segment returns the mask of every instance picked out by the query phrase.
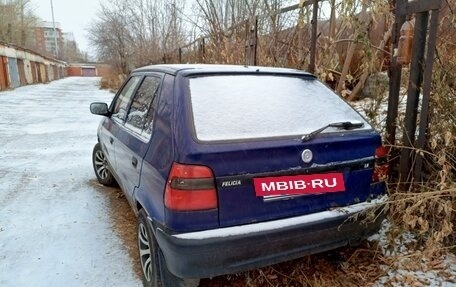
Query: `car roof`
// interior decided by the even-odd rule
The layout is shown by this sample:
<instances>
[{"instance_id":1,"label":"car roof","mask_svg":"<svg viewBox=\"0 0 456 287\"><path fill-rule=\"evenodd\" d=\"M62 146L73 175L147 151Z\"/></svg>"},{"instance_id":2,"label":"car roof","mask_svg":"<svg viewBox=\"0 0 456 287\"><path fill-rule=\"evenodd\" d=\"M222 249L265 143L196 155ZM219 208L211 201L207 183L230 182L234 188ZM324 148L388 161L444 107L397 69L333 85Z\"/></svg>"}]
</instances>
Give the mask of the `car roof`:
<instances>
[{"instance_id":1,"label":"car roof","mask_svg":"<svg viewBox=\"0 0 456 287\"><path fill-rule=\"evenodd\" d=\"M163 72L169 74L175 75L182 73L186 75L195 74L232 73L248 73L250 74L255 73L278 74L288 74L315 77L311 74L300 70L293 69L272 67L256 66L230 65L212 64L162 64L156 65L145 66L134 70L132 73L143 72Z\"/></svg>"}]
</instances>

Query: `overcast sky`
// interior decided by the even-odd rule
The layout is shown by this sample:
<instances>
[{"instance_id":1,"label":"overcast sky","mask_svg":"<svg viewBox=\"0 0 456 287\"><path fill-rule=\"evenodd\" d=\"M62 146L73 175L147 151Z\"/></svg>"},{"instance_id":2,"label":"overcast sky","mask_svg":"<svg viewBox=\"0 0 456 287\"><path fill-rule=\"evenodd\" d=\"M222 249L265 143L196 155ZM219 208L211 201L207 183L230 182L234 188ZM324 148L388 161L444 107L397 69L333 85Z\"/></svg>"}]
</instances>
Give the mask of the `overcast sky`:
<instances>
[{"instance_id":1,"label":"overcast sky","mask_svg":"<svg viewBox=\"0 0 456 287\"><path fill-rule=\"evenodd\" d=\"M99 3L108 1L110 0L53 0L54 12L56 22L60 22L63 32L73 32L80 49L81 49L92 54L88 42L86 29L95 17L96 14L100 7ZM46 21L52 21L52 17L50 0L31 0L31 6L34 10L36 15Z\"/></svg>"}]
</instances>

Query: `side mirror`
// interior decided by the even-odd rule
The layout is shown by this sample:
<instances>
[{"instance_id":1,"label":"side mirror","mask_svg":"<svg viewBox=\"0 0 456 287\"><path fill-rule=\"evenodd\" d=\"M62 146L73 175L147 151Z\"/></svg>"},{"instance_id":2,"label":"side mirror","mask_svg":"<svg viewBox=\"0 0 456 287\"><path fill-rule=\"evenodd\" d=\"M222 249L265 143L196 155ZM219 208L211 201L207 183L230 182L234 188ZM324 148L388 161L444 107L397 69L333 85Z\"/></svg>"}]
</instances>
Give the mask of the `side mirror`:
<instances>
[{"instance_id":1,"label":"side mirror","mask_svg":"<svg viewBox=\"0 0 456 287\"><path fill-rule=\"evenodd\" d=\"M106 103L94 102L96 103L91 103L90 108L91 113L97 115L105 116L109 116L109 111L108 106Z\"/></svg>"}]
</instances>

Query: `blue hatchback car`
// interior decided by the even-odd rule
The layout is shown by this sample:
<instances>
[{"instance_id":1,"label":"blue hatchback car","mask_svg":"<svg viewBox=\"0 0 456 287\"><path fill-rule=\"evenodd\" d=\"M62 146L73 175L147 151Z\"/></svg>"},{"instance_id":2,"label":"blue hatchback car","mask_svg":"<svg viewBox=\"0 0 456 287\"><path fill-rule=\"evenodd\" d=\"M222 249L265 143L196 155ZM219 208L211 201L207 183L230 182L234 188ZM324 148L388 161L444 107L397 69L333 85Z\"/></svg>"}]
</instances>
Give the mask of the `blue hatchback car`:
<instances>
[{"instance_id":1,"label":"blue hatchback car","mask_svg":"<svg viewBox=\"0 0 456 287\"><path fill-rule=\"evenodd\" d=\"M92 103L91 113L104 116L98 130L98 142L93 149L93 166L99 182L106 185L118 183L138 217L138 245L145 286L180 286L197 285L199 279L256 268L336 248L362 239L378 230L382 216L366 224L358 215L371 208L380 206L385 200L386 153L379 135L367 121L313 75L296 70L276 68L218 65L154 65L134 70L118 92L109 107L104 103Z\"/></svg>"}]
</instances>

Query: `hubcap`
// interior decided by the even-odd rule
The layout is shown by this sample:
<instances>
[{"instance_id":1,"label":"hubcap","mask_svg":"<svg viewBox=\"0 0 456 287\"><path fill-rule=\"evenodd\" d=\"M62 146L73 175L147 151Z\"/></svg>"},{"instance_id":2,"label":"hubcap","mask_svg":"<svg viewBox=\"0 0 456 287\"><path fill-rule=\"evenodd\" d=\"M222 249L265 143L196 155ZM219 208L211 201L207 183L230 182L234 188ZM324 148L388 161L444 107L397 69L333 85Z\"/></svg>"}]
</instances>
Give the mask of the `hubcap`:
<instances>
[{"instance_id":1,"label":"hubcap","mask_svg":"<svg viewBox=\"0 0 456 287\"><path fill-rule=\"evenodd\" d=\"M103 152L100 150L98 150L95 155L95 160L94 162L97 174L101 179L105 179L107 178L109 174L109 170L107 168L107 164L106 159Z\"/></svg>"},{"instance_id":2,"label":"hubcap","mask_svg":"<svg viewBox=\"0 0 456 287\"><path fill-rule=\"evenodd\" d=\"M152 262L150 244L146 228L141 222L139 225L138 236L138 242L140 257L141 265L145 279L149 282L151 281L152 275Z\"/></svg>"}]
</instances>

